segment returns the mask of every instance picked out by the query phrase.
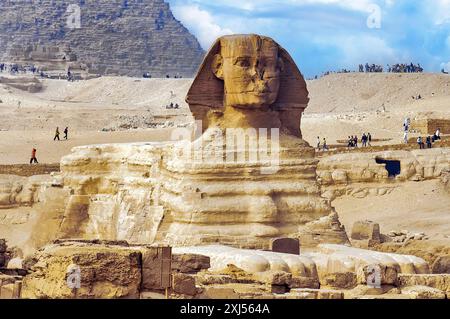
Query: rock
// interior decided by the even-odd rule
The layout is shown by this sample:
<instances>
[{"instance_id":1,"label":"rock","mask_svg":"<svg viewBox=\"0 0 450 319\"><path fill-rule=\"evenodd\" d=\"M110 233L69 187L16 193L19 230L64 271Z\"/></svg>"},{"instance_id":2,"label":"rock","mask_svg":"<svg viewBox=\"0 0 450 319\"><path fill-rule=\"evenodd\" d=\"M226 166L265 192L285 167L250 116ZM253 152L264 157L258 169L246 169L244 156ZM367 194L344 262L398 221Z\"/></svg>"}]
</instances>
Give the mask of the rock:
<instances>
[{"instance_id":1,"label":"rock","mask_svg":"<svg viewBox=\"0 0 450 319\"><path fill-rule=\"evenodd\" d=\"M448 293L450 292L450 274L427 274L421 275L403 274L399 274L398 279L398 287L419 286L426 286L437 289L441 290Z\"/></svg>"},{"instance_id":2,"label":"rock","mask_svg":"<svg viewBox=\"0 0 450 319\"><path fill-rule=\"evenodd\" d=\"M150 290L158 290L168 288L171 286L171 247L148 247L140 249L142 256L142 288Z\"/></svg>"},{"instance_id":3,"label":"rock","mask_svg":"<svg viewBox=\"0 0 450 319\"><path fill-rule=\"evenodd\" d=\"M272 285L283 286L290 286L290 285L292 281L292 274L286 272L276 271L269 271L265 272L257 273L253 274L253 276L256 282L257 281L266 284Z\"/></svg>"},{"instance_id":4,"label":"rock","mask_svg":"<svg viewBox=\"0 0 450 319\"><path fill-rule=\"evenodd\" d=\"M424 286L412 286L410 287L402 288L401 292L403 293L401 294L412 295L414 298L419 299L446 299L446 294L442 291L438 289Z\"/></svg>"},{"instance_id":5,"label":"rock","mask_svg":"<svg viewBox=\"0 0 450 319\"><path fill-rule=\"evenodd\" d=\"M210 257L201 255L191 254L174 254L172 257L172 271L189 274L194 274L199 272L203 270L208 270L210 267Z\"/></svg>"},{"instance_id":6,"label":"rock","mask_svg":"<svg viewBox=\"0 0 450 319\"><path fill-rule=\"evenodd\" d=\"M290 284L290 288L293 289L309 288L312 289L319 289L320 285L320 281L316 278L308 277L293 277Z\"/></svg>"},{"instance_id":7,"label":"rock","mask_svg":"<svg viewBox=\"0 0 450 319\"><path fill-rule=\"evenodd\" d=\"M432 272L435 274L450 274L450 255L447 255L443 256L439 256L434 262L432 266Z\"/></svg>"},{"instance_id":8,"label":"rock","mask_svg":"<svg viewBox=\"0 0 450 319\"><path fill-rule=\"evenodd\" d=\"M5 253L7 251L7 247L6 240L4 239L0 239L0 254Z\"/></svg>"},{"instance_id":9,"label":"rock","mask_svg":"<svg viewBox=\"0 0 450 319\"><path fill-rule=\"evenodd\" d=\"M140 299L149 300L162 300L167 299L165 295L165 294L154 292L141 292L140 295Z\"/></svg>"},{"instance_id":10,"label":"rock","mask_svg":"<svg viewBox=\"0 0 450 319\"><path fill-rule=\"evenodd\" d=\"M232 276L226 275L211 274L205 273L198 273L196 277L196 282L201 285L220 285L227 284L231 283L236 281L234 280Z\"/></svg>"},{"instance_id":11,"label":"rock","mask_svg":"<svg viewBox=\"0 0 450 319\"><path fill-rule=\"evenodd\" d=\"M366 285L359 285L354 288L345 292L345 295L346 299L350 299L355 298L361 296L376 296L380 295L387 294L393 295L401 293L400 289L392 285L382 285L379 287L374 287Z\"/></svg>"},{"instance_id":12,"label":"rock","mask_svg":"<svg viewBox=\"0 0 450 319\"><path fill-rule=\"evenodd\" d=\"M344 293L341 291L334 290L330 290L304 289L292 289L290 293L293 294L305 295L305 297L310 297L307 299L344 299Z\"/></svg>"},{"instance_id":13,"label":"rock","mask_svg":"<svg viewBox=\"0 0 450 319\"><path fill-rule=\"evenodd\" d=\"M235 292L235 290L231 288L213 287L205 287L203 291L199 297L201 299L212 299L216 300L231 299L239 299L239 295Z\"/></svg>"},{"instance_id":14,"label":"rock","mask_svg":"<svg viewBox=\"0 0 450 319\"><path fill-rule=\"evenodd\" d=\"M345 289L351 289L357 286L357 277L356 273L351 272L347 272L345 273L334 273L328 274L323 278L321 280L321 284L324 286L332 288Z\"/></svg>"},{"instance_id":15,"label":"rock","mask_svg":"<svg viewBox=\"0 0 450 319\"><path fill-rule=\"evenodd\" d=\"M195 283L195 278L189 275L184 274L180 273L176 273L172 275L173 281L172 288L174 292L178 294L185 295L193 296L197 294L197 289Z\"/></svg>"},{"instance_id":16,"label":"rock","mask_svg":"<svg viewBox=\"0 0 450 319\"><path fill-rule=\"evenodd\" d=\"M354 223L352 230L351 238L355 240L369 240L381 243L380 230L379 224L371 221L358 221Z\"/></svg>"},{"instance_id":17,"label":"rock","mask_svg":"<svg viewBox=\"0 0 450 319\"><path fill-rule=\"evenodd\" d=\"M8 263L7 268L10 269L23 269L23 259L18 257L11 259Z\"/></svg>"},{"instance_id":18,"label":"rock","mask_svg":"<svg viewBox=\"0 0 450 319\"><path fill-rule=\"evenodd\" d=\"M300 243L298 239L290 238L276 238L271 241L271 250L274 252L284 253L298 255L300 254Z\"/></svg>"},{"instance_id":19,"label":"rock","mask_svg":"<svg viewBox=\"0 0 450 319\"><path fill-rule=\"evenodd\" d=\"M284 294L288 293L290 289L285 285L271 285L271 293L274 294Z\"/></svg>"},{"instance_id":20,"label":"rock","mask_svg":"<svg viewBox=\"0 0 450 319\"><path fill-rule=\"evenodd\" d=\"M32 268L32 273L24 278L23 282L22 297L34 299L68 299L79 298L83 299L138 298L141 281L141 253L133 249L120 246L105 246L79 243L79 244L50 245L37 252L35 257L38 261Z\"/></svg>"},{"instance_id":21,"label":"rock","mask_svg":"<svg viewBox=\"0 0 450 319\"><path fill-rule=\"evenodd\" d=\"M357 275L358 279L357 280L359 284L366 284L375 286L378 285L394 285L397 283L398 269L397 265L389 264L377 264L375 265L369 265L359 268Z\"/></svg>"}]
</instances>

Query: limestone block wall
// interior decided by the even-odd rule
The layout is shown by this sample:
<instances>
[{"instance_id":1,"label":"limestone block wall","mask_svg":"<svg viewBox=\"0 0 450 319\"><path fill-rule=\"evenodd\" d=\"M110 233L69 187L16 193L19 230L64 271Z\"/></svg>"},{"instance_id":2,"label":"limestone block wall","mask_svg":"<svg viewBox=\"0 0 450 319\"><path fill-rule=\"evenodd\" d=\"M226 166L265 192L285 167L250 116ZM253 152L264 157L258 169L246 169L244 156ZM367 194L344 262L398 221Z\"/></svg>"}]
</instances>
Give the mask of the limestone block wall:
<instances>
[{"instance_id":1,"label":"limestone block wall","mask_svg":"<svg viewBox=\"0 0 450 319\"><path fill-rule=\"evenodd\" d=\"M347 194L352 194L356 196L365 196L370 192L376 194L383 195L395 186L399 182L411 180L438 179L450 169L450 149L446 148L433 149L408 151L389 151L374 153L353 153L333 155L333 156L321 158L317 170L318 180L322 187L322 194L327 198L333 199L339 196ZM398 161L400 164L400 174L394 177L390 177L385 164L377 164L377 159L381 159L387 161Z\"/></svg>"},{"instance_id":2,"label":"limestone block wall","mask_svg":"<svg viewBox=\"0 0 450 319\"><path fill-rule=\"evenodd\" d=\"M173 15L168 4L162 0L99 0L69 1L39 0L23 1L5 0L0 2L0 61L11 62L17 61L35 63L54 60L55 55L51 48L68 48L73 56L66 57L86 65L91 73L105 75L117 75L142 76L144 72L149 72L154 77L164 77L168 74L172 76L177 74L186 77L193 77L203 57L204 53L197 40ZM74 4L79 5L81 21L80 28L74 28L66 21L75 12L67 9Z\"/></svg>"},{"instance_id":3,"label":"limestone block wall","mask_svg":"<svg viewBox=\"0 0 450 319\"><path fill-rule=\"evenodd\" d=\"M412 121L412 123L411 128L423 134L432 135L438 130L436 129L440 129L441 133L444 134L450 134L450 120L448 119L417 119Z\"/></svg>"}]
</instances>

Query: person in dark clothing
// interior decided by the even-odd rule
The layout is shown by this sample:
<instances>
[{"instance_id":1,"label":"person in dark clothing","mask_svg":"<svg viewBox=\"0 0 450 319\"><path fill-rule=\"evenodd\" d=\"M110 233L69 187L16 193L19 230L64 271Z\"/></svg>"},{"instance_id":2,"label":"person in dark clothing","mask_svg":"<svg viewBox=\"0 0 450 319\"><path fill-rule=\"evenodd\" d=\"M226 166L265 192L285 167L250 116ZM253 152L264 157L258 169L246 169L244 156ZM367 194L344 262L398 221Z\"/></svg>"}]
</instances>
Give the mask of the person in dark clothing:
<instances>
[{"instance_id":1,"label":"person in dark clothing","mask_svg":"<svg viewBox=\"0 0 450 319\"><path fill-rule=\"evenodd\" d=\"M66 140L68 140L68 127L66 127L64 131L64 135L65 133L64 138Z\"/></svg>"},{"instance_id":2,"label":"person in dark clothing","mask_svg":"<svg viewBox=\"0 0 450 319\"><path fill-rule=\"evenodd\" d=\"M30 161L30 165L34 163L38 164L38 161L36 155L37 150L34 148L33 148Z\"/></svg>"},{"instance_id":3,"label":"person in dark clothing","mask_svg":"<svg viewBox=\"0 0 450 319\"><path fill-rule=\"evenodd\" d=\"M431 136L427 136L426 140L427 148L431 149L432 147L432 140Z\"/></svg>"},{"instance_id":4,"label":"person in dark clothing","mask_svg":"<svg viewBox=\"0 0 450 319\"><path fill-rule=\"evenodd\" d=\"M372 138L371 133L368 133L367 140L368 138L368 146L371 147Z\"/></svg>"},{"instance_id":5,"label":"person in dark clothing","mask_svg":"<svg viewBox=\"0 0 450 319\"><path fill-rule=\"evenodd\" d=\"M417 142L419 146L420 149L424 149L423 137L422 139L422 137L418 137Z\"/></svg>"},{"instance_id":6,"label":"person in dark clothing","mask_svg":"<svg viewBox=\"0 0 450 319\"><path fill-rule=\"evenodd\" d=\"M367 135L364 133L361 140L362 140L362 147L367 147Z\"/></svg>"},{"instance_id":7,"label":"person in dark clothing","mask_svg":"<svg viewBox=\"0 0 450 319\"><path fill-rule=\"evenodd\" d=\"M56 140L60 141L60 136L59 127L57 127L56 130L54 140L55 142Z\"/></svg>"}]
</instances>

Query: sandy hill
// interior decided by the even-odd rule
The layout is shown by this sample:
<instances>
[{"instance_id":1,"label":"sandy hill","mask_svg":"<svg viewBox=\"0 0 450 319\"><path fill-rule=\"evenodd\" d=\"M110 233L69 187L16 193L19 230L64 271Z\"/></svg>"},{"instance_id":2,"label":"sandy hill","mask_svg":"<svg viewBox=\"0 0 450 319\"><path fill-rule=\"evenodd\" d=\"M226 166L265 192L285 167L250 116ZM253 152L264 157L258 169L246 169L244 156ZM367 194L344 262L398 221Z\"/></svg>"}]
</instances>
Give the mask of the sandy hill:
<instances>
[{"instance_id":1,"label":"sandy hill","mask_svg":"<svg viewBox=\"0 0 450 319\"><path fill-rule=\"evenodd\" d=\"M124 77L102 77L86 81L70 82L59 80L42 80L43 90L37 93L32 93L0 83L0 138L0 164L23 163L27 161L31 147L38 147L42 163L56 162L74 146L99 143L153 141L168 137L167 133L160 134L161 122L166 129L174 124L190 122L189 110L184 100L193 79L143 79ZM413 118L425 113L433 113L450 118L450 76L437 74L335 74L308 82L311 101L302 122L302 129L305 139L314 146L317 136L326 137L330 144L354 134L360 136L369 130L375 138L389 139L384 143L397 143L401 141L403 119L407 116ZM55 127L70 127L70 141L58 144L52 141ZM172 102L180 104L180 110L168 110L164 107ZM420 94L424 98L418 101L411 98ZM103 132L111 128L115 132Z\"/></svg>"},{"instance_id":2,"label":"sandy hill","mask_svg":"<svg viewBox=\"0 0 450 319\"><path fill-rule=\"evenodd\" d=\"M308 85L311 101L306 113L326 113L369 112L382 110L383 104L387 110L423 110L425 106L428 111L450 111L449 106L442 102L450 102L450 76L443 74L398 74L376 73L367 74L363 73L351 73L347 74L333 74L317 80L309 81ZM423 100L415 102L412 97L422 95Z\"/></svg>"}]
</instances>

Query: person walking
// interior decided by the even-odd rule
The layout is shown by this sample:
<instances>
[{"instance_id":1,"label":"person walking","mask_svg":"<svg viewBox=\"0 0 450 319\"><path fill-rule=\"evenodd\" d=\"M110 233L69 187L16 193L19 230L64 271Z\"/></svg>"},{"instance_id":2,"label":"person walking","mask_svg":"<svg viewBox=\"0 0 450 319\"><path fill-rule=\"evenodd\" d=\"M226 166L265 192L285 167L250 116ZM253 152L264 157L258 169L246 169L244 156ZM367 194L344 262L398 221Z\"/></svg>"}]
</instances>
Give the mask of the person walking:
<instances>
[{"instance_id":1,"label":"person walking","mask_svg":"<svg viewBox=\"0 0 450 319\"><path fill-rule=\"evenodd\" d=\"M367 140L368 138L368 146L371 147L372 138L371 133L368 133Z\"/></svg>"},{"instance_id":2,"label":"person walking","mask_svg":"<svg viewBox=\"0 0 450 319\"><path fill-rule=\"evenodd\" d=\"M362 147L367 147L367 136L364 132L363 134L362 139Z\"/></svg>"},{"instance_id":3,"label":"person walking","mask_svg":"<svg viewBox=\"0 0 450 319\"><path fill-rule=\"evenodd\" d=\"M59 127L57 127L56 130L54 140L55 142L56 140L60 141L60 136Z\"/></svg>"},{"instance_id":4,"label":"person walking","mask_svg":"<svg viewBox=\"0 0 450 319\"><path fill-rule=\"evenodd\" d=\"M323 138L323 151L328 151L329 150L326 140L326 138Z\"/></svg>"},{"instance_id":5,"label":"person walking","mask_svg":"<svg viewBox=\"0 0 450 319\"><path fill-rule=\"evenodd\" d=\"M317 150L320 151L321 147L321 143L319 135L317 138Z\"/></svg>"},{"instance_id":6,"label":"person walking","mask_svg":"<svg viewBox=\"0 0 450 319\"><path fill-rule=\"evenodd\" d=\"M404 139L404 144L408 144L408 133L406 130L404 133L403 141Z\"/></svg>"},{"instance_id":7,"label":"person walking","mask_svg":"<svg viewBox=\"0 0 450 319\"><path fill-rule=\"evenodd\" d=\"M30 162L30 165L34 163L39 164L37 159L36 154L37 151L34 147L32 150Z\"/></svg>"},{"instance_id":8,"label":"person walking","mask_svg":"<svg viewBox=\"0 0 450 319\"><path fill-rule=\"evenodd\" d=\"M67 126L64 131L64 135L65 133L64 138L66 140L68 140L68 130L69 130Z\"/></svg>"}]
</instances>

